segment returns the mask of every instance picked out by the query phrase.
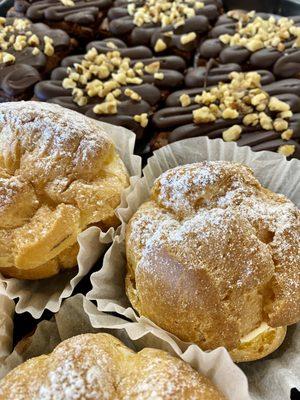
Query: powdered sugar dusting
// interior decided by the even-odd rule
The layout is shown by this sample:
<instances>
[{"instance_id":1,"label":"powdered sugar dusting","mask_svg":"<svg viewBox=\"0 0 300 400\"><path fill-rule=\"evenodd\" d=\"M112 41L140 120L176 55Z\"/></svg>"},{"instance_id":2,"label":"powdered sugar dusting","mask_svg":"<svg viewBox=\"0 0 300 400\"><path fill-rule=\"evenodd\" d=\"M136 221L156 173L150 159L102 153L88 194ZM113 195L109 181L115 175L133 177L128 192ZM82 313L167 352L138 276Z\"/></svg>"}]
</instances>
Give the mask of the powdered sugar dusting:
<instances>
[{"instance_id":1,"label":"powdered sugar dusting","mask_svg":"<svg viewBox=\"0 0 300 400\"><path fill-rule=\"evenodd\" d=\"M159 350L145 349L138 353L134 353L112 336L105 334L86 334L69 339L58 346L49 357L38 358L30 360L13 371L1 382L0 393L8 400L23 400L27 399L44 400L107 400L118 399L129 400L133 399L148 400L170 399L179 400L183 398L190 400L203 398L211 398L218 400L224 399L210 381L195 371L187 364Z\"/></svg>"},{"instance_id":2,"label":"powdered sugar dusting","mask_svg":"<svg viewBox=\"0 0 300 400\"><path fill-rule=\"evenodd\" d=\"M269 323L284 325L296 322L300 317L300 213L296 206L284 196L270 192L262 187L248 167L238 164L218 161L198 163L177 167L162 174L154 184L150 201L142 206L131 219L129 233L127 237L127 251L130 255L131 270L135 272L135 283L137 299L133 299L142 310L149 310L150 315L144 314L158 324L165 323L164 328L168 330L185 323L184 310L188 308L193 311L195 302L192 293L182 297L183 290L189 291L181 282L200 276L206 277L198 288L196 282L192 285L197 294L197 304L201 304L201 321L196 318L195 327L191 324L189 330L196 329L193 337L184 336L184 340L195 340L200 337L201 329L211 323L212 316L206 308L208 293L214 293L214 301L220 301L216 323L220 324L225 319L224 330L228 329L228 340L219 344L231 343L235 329L238 340L239 330L246 326L251 330L262 318L264 306L268 303ZM168 324L151 310L163 308L170 302L175 305L178 310L176 321ZM147 281L152 288L148 293L152 293L156 284L162 294L158 297L146 297ZM209 337L200 345L207 346L208 338L215 343L219 338L209 331ZM248 300L253 297L253 293L257 293L254 307L247 308ZM231 319L235 309L235 328L230 321L228 326L225 318ZM145 303L139 297L139 288L142 284ZM203 275L195 275L195 271L203 271ZM181 335L179 327L174 334ZM273 299L271 307L268 295ZM178 282L174 279L178 273ZM226 298L226 310L223 306ZM183 319L180 323L179 314Z\"/></svg>"}]
</instances>

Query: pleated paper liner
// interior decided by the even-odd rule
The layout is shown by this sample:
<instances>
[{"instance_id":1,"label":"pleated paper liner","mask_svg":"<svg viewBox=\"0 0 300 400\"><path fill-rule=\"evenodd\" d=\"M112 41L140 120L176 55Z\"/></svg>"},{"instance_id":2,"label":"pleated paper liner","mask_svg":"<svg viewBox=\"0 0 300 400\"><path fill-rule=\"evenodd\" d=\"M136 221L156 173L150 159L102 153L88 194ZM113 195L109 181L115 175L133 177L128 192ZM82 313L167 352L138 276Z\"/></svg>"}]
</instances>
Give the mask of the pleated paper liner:
<instances>
[{"instance_id":1,"label":"pleated paper liner","mask_svg":"<svg viewBox=\"0 0 300 400\"><path fill-rule=\"evenodd\" d=\"M13 317L15 306L14 301L8 298L5 292L4 284L0 282L0 364L1 366L5 358L9 355L12 350L13 332Z\"/></svg>"},{"instance_id":2,"label":"pleated paper liner","mask_svg":"<svg viewBox=\"0 0 300 400\"><path fill-rule=\"evenodd\" d=\"M204 138L195 138L181 141L167 146L155 152L154 156L149 159L144 171L144 177L137 182L134 189L127 198L128 203L126 208L119 210L119 216L122 221L122 227L119 236L115 237L112 245L105 255L102 269L91 275L92 289L86 296L91 300L95 300L100 311L108 312L115 312L133 321L141 321L145 325L155 326L152 322L144 318L140 318L132 308L125 293L124 282L126 271L126 262L124 236L126 224L139 206L149 198L150 191L156 178L160 176L164 171L177 166L207 160L211 161L218 160L223 160L239 162L247 165L253 169L255 175L263 185L275 192L284 194L299 207L300 203L300 161L295 159L288 161L280 154L269 152L252 152L249 147L239 147L234 143L224 143L221 139L211 140ZM264 390L264 400L270 400L288 398L292 383L287 378L280 381L276 380L276 365L285 362L279 350L267 359L244 366L253 384L253 394ZM295 386L299 381L300 367L294 364L283 367L285 376L291 376L291 380L295 380ZM259 376L258 368L262 368L262 372L273 382L270 391L263 387L262 379L256 379L254 375ZM182 350L186 349L189 344L183 342L171 336ZM291 351L296 353L295 359L299 361L299 351L292 345ZM273 357L278 357L276 362L270 363L269 360ZM271 370L265 371L265 365L270 365Z\"/></svg>"},{"instance_id":3,"label":"pleated paper liner","mask_svg":"<svg viewBox=\"0 0 300 400\"><path fill-rule=\"evenodd\" d=\"M97 227L91 227L79 234L78 241L80 248L77 260L79 266L63 272L53 277L46 279L33 281L29 281L12 278L4 278L0 273L0 279L4 284L6 289L6 293L9 298L17 300L16 309L17 313L29 312L35 318L40 318L44 310L49 310L53 312L57 312L61 305L63 299L71 296L76 286L90 271L93 266L106 249L108 244L111 243L116 233L116 229L110 228L107 232L103 232ZM130 176L130 185L123 193L120 207L127 203L126 198L132 189L136 181L141 176L141 161L140 157L133 154L135 141L135 134L125 128L119 127L104 123L98 122L101 127L113 140L120 156L127 168Z\"/></svg>"},{"instance_id":4,"label":"pleated paper liner","mask_svg":"<svg viewBox=\"0 0 300 400\"><path fill-rule=\"evenodd\" d=\"M14 350L12 354L6 359L0 371L0 378L4 376L15 367L30 358L49 353L62 341L73 336L84 333L106 332L112 334L133 350L138 351L146 347L151 347L168 351L171 355L176 355L188 363L195 369L211 379L216 386L227 396L228 400L250 400L248 389L247 379L243 373L232 361L225 349L218 349L208 353L201 351L196 345L189 346L185 351L181 351L174 340L162 331L148 324L127 322L120 318L99 312L95 306L80 294L66 300L59 311L51 321L44 321L39 324L33 336L23 340Z\"/></svg>"}]
</instances>

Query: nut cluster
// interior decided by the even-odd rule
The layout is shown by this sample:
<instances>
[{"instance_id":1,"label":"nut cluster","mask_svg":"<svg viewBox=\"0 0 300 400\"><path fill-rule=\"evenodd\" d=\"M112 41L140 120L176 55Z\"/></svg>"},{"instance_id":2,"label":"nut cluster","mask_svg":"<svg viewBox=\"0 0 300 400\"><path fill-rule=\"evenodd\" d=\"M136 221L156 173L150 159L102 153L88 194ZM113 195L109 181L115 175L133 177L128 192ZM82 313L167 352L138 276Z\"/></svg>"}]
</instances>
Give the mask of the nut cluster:
<instances>
[{"instance_id":1,"label":"nut cluster","mask_svg":"<svg viewBox=\"0 0 300 400\"><path fill-rule=\"evenodd\" d=\"M145 24L152 24L159 25L162 27L170 26L170 30L164 33L165 37L171 36L174 34L173 30L185 24L186 19L196 16L196 10L204 7L204 3L202 1L194 0L182 0L184 1L176 0L164 0L160 1L154 0L145 0L141 6L135 2L128 3L127 10L129 15L133 16L133 23L139 27ZM189 33L181 35L180 41L184 45L196 40L197 36L195 32L189 32ZM154 48L156 52L163 52L167 47L167 45L163 39L158 39Z\"/></svg>"},{"instance_id":2,"label":"nut cluster","mask_svg":"<svg viewBox=\"0 0 300 400\"><path fill-rule=\"evenodd\" d=\"M112 50L105 54L97 52L96 48L91 48L85 55L80 64L75 63L72 69L70 66L67 71L69 75L62 81L62 86L67 89L72 89L73 101L80 106L85 106L88 102L90 98L95 98L100 101L94 106L93 111L97 114L117 114L118 110L117 106L120 102L120 97L126 97L137 103L142 100L140 94L130 88L130 85L139 85L143 83L142 77L146 74L151 74L156 79L164 79L164 74L159 72L160 66L160 61L155 61L145 66L140 60L134 63L127 57L122 57L116 46L113 42L108 42L106 46ZM146 113L133 116L133 119L143 127L146 127L148 123L148 117Z\"/></svg>"},{"instance_id":3,"label":"nut cluster","mask_svg":"<svg viewBox=\"0 0 300 400\"><path fill-rule=\"evenodd\" d=\"M66 7L71 7L75 6L75 4L73 0L60 0L61 3Z\"/></svg>"},{"instance_id":4,"label":"nut cluster","mask_svg":"<svg viewBox=\"0 0 300 400\"><path fill-rule=\"evenodd\" d=\"M254 52L264 48L274 48L281 52L285 50L287 45L290 46L290 42L293 41L293 47L300 47L300 28L295 25L293 20L285 17L277 18L271 15L268 19L264 19L256 15L254 11L248 13L244 13L239 11L229 11L228 14L232 18L237 20L236 29L236 33L232 35L228 34L222 34L219 38L222 43L231 46L241 46L247 48L249 51Z\"/></svg>"},{"instance_id":5,"label":"nut cluster","mask_svg":"<svg viewBox=\"0 0 300 400\"><path fill-rule=\"evenodd\" d=\"M11 64L15 62L15 56L10 53L19 52L26 48L32 48L32 54L35 55L40 54L40 47L46 56L51 56L54 54L53 39L47 36L43 36L43 45L41 42L39 37L30 30L31 26L31 21L24 19L14 19L13 22L8 24L6 18L0 17L0 63L4 63Z\"/></svg>"},{"instance_id":6,"label":"nut cluster","mask_svg":"<svg viewBox=\"0 0 300 400\"><path fill-rule=\"evenodd\" d=\"M202 105L193 112L194 123L199 124L213 122L219 118L237 120L243 124L235 124L231 127L223 132L223 139L226 141L234 141L238 140L243 130L243 126L256 126L260 129L279 132L283 140L289 140L293 135L293 130L289 128L289 120L293 115L289 105L275 97L270 97L268 93L262 90L260 82L261 76L255 72L244 73L232 72L229 76L231 80L229 83L221 83L208 91L204 91L193 99L194 103ZM179 99L183 108L188 106L193 102L189 95L183 94ZM286 145L278 150L288 156L295 152L295 147L291 145Z\"/></svg>"}]
</instances>

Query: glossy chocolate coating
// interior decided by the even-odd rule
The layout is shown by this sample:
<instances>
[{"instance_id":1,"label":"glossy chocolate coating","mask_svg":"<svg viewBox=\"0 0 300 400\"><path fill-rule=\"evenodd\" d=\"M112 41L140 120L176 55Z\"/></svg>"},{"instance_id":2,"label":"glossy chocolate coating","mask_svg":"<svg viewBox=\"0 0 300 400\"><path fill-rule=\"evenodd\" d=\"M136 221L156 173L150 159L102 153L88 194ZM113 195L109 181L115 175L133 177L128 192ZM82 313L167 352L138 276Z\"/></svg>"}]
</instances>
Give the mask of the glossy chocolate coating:
<instances>
[{"instance_id":1,"label":"glossy chocolate coating","mask_svg":"<svg viewBox=\"0 0 300 400\"><path fill-rule=\"evenodd\" d=\"M61 67L55 69L51 75L51 80L41 82L36 85L35 90L35 96L40 100L55 103L80 112L96 119L125 127L132 130L136 133L138 138L142 136L144 129L132 117L137 114L146 113L151 114L161 99L163 93L171 88L175 88L182 84L184 78L182 72L185 68L185 63L183 59L177 56L171 56L153 57L150 49L144 46L139 46L128 48L125 43L118 39L105 39L107 40L91 42L87 47L87 49L94 47L101 53L106 53L113 50L107 46L107 42L113 42L117 47L123 57L130 57L132 66L138 61L140 61L147 65L155 61L160 61L162 68L158 71L164 74L163 80L155 79L153 75L147 74L141 77L144 83L136 85L121 86L122 95L117 99L121 102L118 105L118 113L113 115L98 115L93 112L94 104L98 104L102 101L96 97L90 98L86 106L81 107L74 103L72 96L72 90L62 88L62 81L67 75L67 67L82 61L84 55L77 55L68 57L63 60ZM128 86L142 97L141 101L133 101L123 94L124 91Z\"/></svg>"},{"instance_id":2,"label":"glossy chocolate coating","mask_svg":"<svg viewBox=\"0 0 300 400\"><path fill-rule=\"evenodd\" d=\"M205 7L196 10L196 15L185 20L185 24L175 29L172 25L161 27L160 24L148 23L141 26L136 26L133 21L133 17L128 14L127 7L129 3L127 0L117 0L112 8L108 11L108 29L111 34L118 37L126 37L131 45L146 45L153 48L160 37L167 45L168 49L176 49L183 52L191 52L197 47L200 36L204 34L209 30L210 26L218 17L222 5L220 0L203 0ZM185 44L180 43L181 35L191 32L197 33L199 39ZM164 32L172 31L175 33L170 37L165 36ZM144 3L140 2L141 6Z\"/></svg>"},{"instance_id":3,"label":"glossy chocolate coating","mask_svg":"<svg viewBox=\"0 0 300 400\"><path fill-rule=\"evenodd\" d=\"M196 60L201 59L208 59L213 58L224 64L231 63L237 63L245 70L268 69L273 72L275 76L282 78L294 77L300 73L300 49L292 47L293 41L288 41L284 42L286 47L285 51L281 52L274 48L266 48L253 52L250 51L244 47L238 46L231 46L223 44L218 38L224 34L234 35L236 32L237 21L225 14L220 16L215 26L209 33L209 38L203 41L200 46L196 55ZM255 14L265 19L269 18L272 14L260 13ZM300 17L291 17L294 21L296 26L300 26Z\"/></svg>"},{"instance_id":4,"label":"glossy chocolate coating","mask_svg":"<svg viewBox=\"0 0 300 400\"><path fill-rule=\"evenodd\" d=\"M300 159L300 79L287 79L276 81L274 75L268 71L258 71L262 77L262 88L272 96L275 96L281 100L286 102L290 105L293 115L290 120L289 126L294 132L292 139L288 141L281 139L280 132L270 131L263 130L260 126L244 126L242 123L242 117L235 119L219 119L210 123L194 124L192 111L199 108L199 104L193 104L187 107L182 107L179 99L182 94L187 94L193 99L196 95L201 93L205 88L203 81L203 70L206 68L201 68L200 71L190 70L186 78L190 83L190 87L194 83L200 82L199 86L175 92L170 95L166 101L167 107L156 112L153 117L153 122L159 133L153 141L152 145L153 149L159 147L163 144L171 143L176 141L193 137L206 136L212 139L221 138L223 131L235 124L243 125L243 131L239 140L237 141L238 145L246 145L251 147L254 151L265 150L276 151L279 146L286 144L292 144L296 146L296 150L293 156ZM223 73L222 66L217 66L215 70L211 69L208 73L206 82L212 83L220 77ZM223 82L228 82L229 78L227 77ZM209 90L211 86L209 86L205 89ZM234 71L234 65L232 67Z\"/></svg>"},{"instance_id":5,"label":"glossy chocolate coating","mask_svg":"<svg viewBox=\"0 0 300 400\"><path fill-rule=\"evenodd\" d=\"M33 21L44 21L53 22L64 21L74 23L81 25L86 25L93 24L97 20L99 12L106 10L111 6L112 2L111 0L73 0L75 4L74 6L66 6L59 0L15 0L14 7L16 13L24 14Z\"/></svg>"},{"instance_id":6,"label":"glossy chocolate coating","mask_svg":"<svg viewBox=\"0 0 300 400\"><path fill-rule=\"evenodd\" d=\"M30 97L33 89L33 85L42 79L44 73L48 71L51 66L55 67L62 57L68 52L70 45L70 38L66 33L60 30L55 30L42 23L32 24L27 29L40 38L40 52L36 55L32 54L33 47L26 47L21 51L16 51L10 46L7 51L15 57L15 62L11 65L0 63L0 101L8 101L26 99ZM44 43L44 35L53 38L54 56L48 57L43 53ZM7 19L6 24L9 25L13 20Z\"/></svg>"}]
</instances>

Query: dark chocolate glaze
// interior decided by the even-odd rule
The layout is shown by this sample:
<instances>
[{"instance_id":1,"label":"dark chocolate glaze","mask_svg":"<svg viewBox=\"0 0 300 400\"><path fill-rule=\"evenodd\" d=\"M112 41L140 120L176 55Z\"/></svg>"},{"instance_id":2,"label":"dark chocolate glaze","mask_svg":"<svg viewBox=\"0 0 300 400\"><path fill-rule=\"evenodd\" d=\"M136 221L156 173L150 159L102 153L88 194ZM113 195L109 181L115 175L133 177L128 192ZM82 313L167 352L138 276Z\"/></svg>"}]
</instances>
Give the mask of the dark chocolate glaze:
<instances>
[{"instance_id":1,"label":"dark chocolate glaze","mask_svg":"<svg viewBox=\"0 0 300 400\"><path fill-rule=\"evenodd\" d=\"M25 15L33 21L43 21L54 22L63 21L73 23L80 25L89 25L95 23L98 19L99 13L107 10L112 4L112 0L73 0L75 5L70 7L65 5L59 0L15 0L14 7L16 13Z\"/></svg>"},{"instance_id":2,"label":"dark chocolate glaze","mask_svg":"<svg viewBox=\"0 0 300 400\"><path fill-rule=\"evenodd\" d=\"M46 25L41 22L36 24L31 24L28 29L39 37L40 41L40 52L36 55L32 54L33 47L26 47L21 51L15 51L11 46L6 51L15 56L15 63L11 65L0 63L0 101L9 101L29 98L32 95L33 85L42 79L44 73L48 72L50 66L55 67L60 60L70 50L70 39L67 33L60 30L51 29ZM48 57L43 53L44 45L44 35L53 39L53 44L55 52L53 56ZM9 25L13 19L6 19L6 25Z\"/></svg>"},{"instance_id":3,"label":"dark chocolate glaze","mask_svg":"<svg viewBox=\"0 0 300 400\"><path fill-rule=\"evenodd\" d=\"M222 5L220 0L203 0L205 7L196 10L196 16L186 19L185 24L175 29L172 25L167 26L163 28L158 24L151 23L145 24L140 27L136 26L133 21L133 17L128 14L127 7L130 2L126 0L117 0L112 8L108 11L108 31L113 35L119 37L126 37L131 45L147 45L153 48L159 38L163 39L169 49L176 49L182 52L191 52L197 47L200 37L208 31L210 27L210 23L214 23L219 16ZM197 33L198 38L192 42L183 45L180 40L182 34L193 32ZM172 30L174 33L172 37L167 37L164 33ZM143 0L139 4L143 5Z\"/></svg>"},{"instance_id":4,"label":"dark chocolate glaze","mask_svg":"<svg viewBox=\"0 0 300 400\"><path fill-rule=\"evenodd\" d=\"M125 43L118 39L107 39L105 40L92 42L86 46L88 49L95 47L100 52L106 53L113 50L107 46L107 42L114 42L123 57L130 57L132 66L138 61L142 61L145 65L156 61L160 61L162 67L159 72L163 72L164 76L163 80L155 79L153 75L147 74L142 77L143 81L142 85L133 85L123 86L120 88L122 92L128 87L140 94L142 100L137 102L133 101L123 94L119 97L118 114L114 115L98 115L93 112L93 108L95 104L99 103L99 99L95 97L89 99L89 103L86 106L80 107L72 100L72 90L62 88L62 81L67 75L67 67L71 66L75 63L80 63L85 55L78 55L65 58L62 62L61 67L55 69L51 75L51 80L39 82L35 87L35 97L40 100L58 104L80 112L93 118L106 122L125 127L132 130L136 133L138 138L142 137L144 130L139 123L135 122L132 117L137 114L145 113L152 114L161 99L163 93L171 88L175 88L179 86L183 83L183 75L180 71L185 70L185 63L183 59L177 56L169 56L153 57L150 49L144 46L139 46L128 48Z\"/></svg>"},{"instance_id":5,"label":"dark chocolate glaze","mask_svg":"<svg viewBox=\"0 0 300 400\"><path fill-rule=\"evenodd\" d=\"M294 77L300 73L300 49L292 47L293 41L289 41L285 42L286 50L281 52L273 48L265 48L252 53L244 47L238 46L231 46L223 44L219 39L220 35L227 34L232 35L236 33L236 27L237 21L225 14L220 16L215 26L210 32L208 38L201 43L196 54L196 63L198 59L208 59L212 58L224 64L231 63L235 63L240 64L243 70L255 70L259 68L268 69L273 72L275 76L282 78ZM296 26L300 26L300 17L291 17L294 21ZM261 13L255 15L268 19L272 14Z\"/></svg>"},{"instance_id":6,"label":"dark chocolate glaze","mask_svg":"<svg viewBox=\"0 0 300 400\"><path fill-rule=\"evenodd\" d=\"M236 124L243 125L243 132L239 140L237 141L238 145L246 145L252 147L253 151L265 150L276 151L279 146L286 144L292 144L296 146L296 150L292 157L300 158L300 79L287 79L276 81L274 75L268 71L258 71L262 77L261 81L263 90L289 104L293 113L289 126L294 132L292 139L287 141L281 139L280 132L270 131L266 131L257 126L244 126L241 117L229 120L219 119L211 123L197 124L193 123L193 110L199 108L199 104L193 104L187 107L182 107L179 100L180 96L185 93L189 95L192 99L204 90L204 68L199 67L197 71L192 70L188 73L190 86L196 86L198 81L200 83L197 87L190 88L172 93L166 100L167 107L156 112L153 117L153 122L159 132L152 142L152 147L156 148L162 145L184 139L195 137L206 136L212 139L221 138L223 131L235 124ZM217 76L221 77L223 73L222 66L218 66L208 72L206 81L211 82L215 81ZM229 82L228 76L224 81Z\"/></svg>"}]
</instances>

